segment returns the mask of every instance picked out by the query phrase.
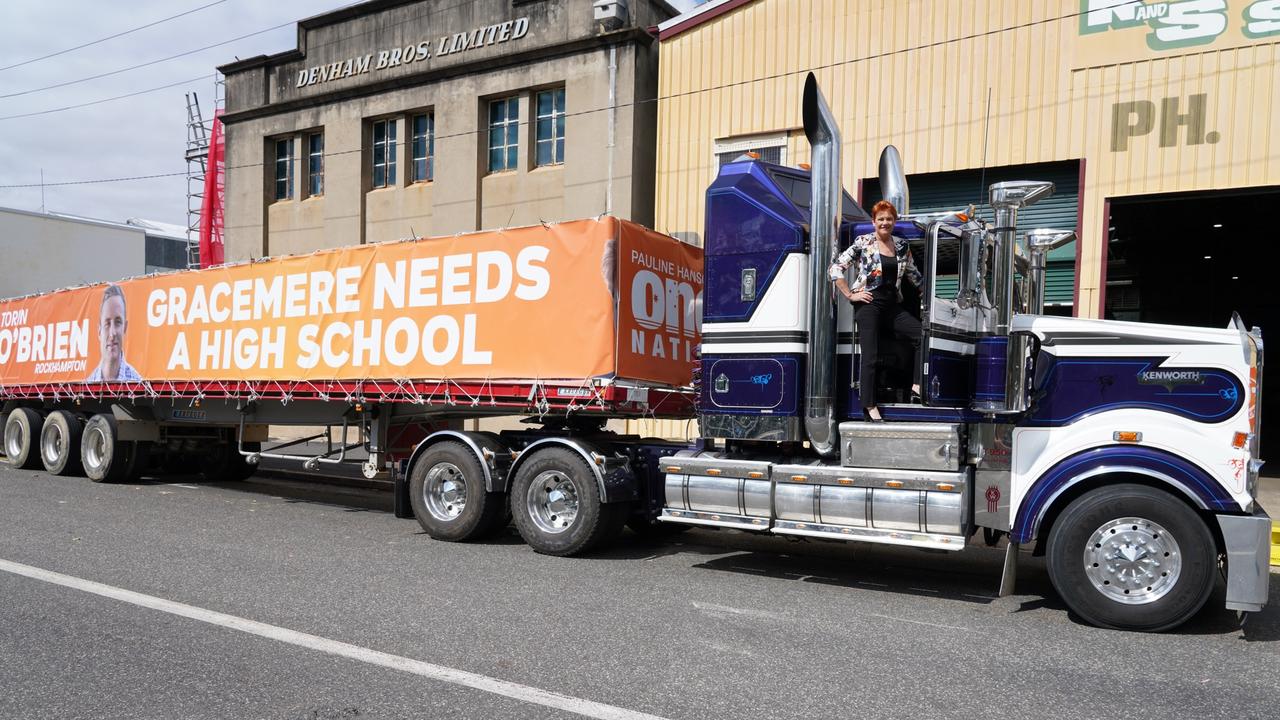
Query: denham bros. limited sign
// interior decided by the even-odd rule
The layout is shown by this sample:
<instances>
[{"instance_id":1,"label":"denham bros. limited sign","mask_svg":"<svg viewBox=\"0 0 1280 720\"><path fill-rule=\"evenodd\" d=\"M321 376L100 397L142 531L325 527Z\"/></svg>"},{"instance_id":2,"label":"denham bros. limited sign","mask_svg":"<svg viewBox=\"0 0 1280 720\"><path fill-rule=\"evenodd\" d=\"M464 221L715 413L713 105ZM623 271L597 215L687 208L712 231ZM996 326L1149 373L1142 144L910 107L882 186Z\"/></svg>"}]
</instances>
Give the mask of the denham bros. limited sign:
<instances>
[{"instance_id":1,"label":"denham bros. limited sign","mask_svg":"<svg viewBox=\"0 0 1280 720\"><path fill-rule=\"evenodd\" d=\"M391 48L322 65L318 65L298 71L295 88L302 88L371 72L428 60L433 57L441 57L502 43L519 40L528 34L528 17L522 17L511 21L475 28L467 32L462 32Z\"/></svg>"}]
</instances>

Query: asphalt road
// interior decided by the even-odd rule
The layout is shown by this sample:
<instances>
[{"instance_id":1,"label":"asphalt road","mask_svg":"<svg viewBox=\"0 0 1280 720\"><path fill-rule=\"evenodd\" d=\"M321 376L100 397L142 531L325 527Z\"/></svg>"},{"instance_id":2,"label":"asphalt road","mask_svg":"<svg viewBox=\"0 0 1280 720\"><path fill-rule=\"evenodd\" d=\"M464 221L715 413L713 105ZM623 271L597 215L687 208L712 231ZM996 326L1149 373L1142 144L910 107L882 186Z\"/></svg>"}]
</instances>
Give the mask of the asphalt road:
<instances>
[{"instance_id":1,"label":"asphalt road","mask_svg":"<svg viewBox=\"0 0 1280 720\"><path fill-rule=\"evenodd\" d=\"M413 521L393 518L389 493L272 479L222 486L181 480L110 486L0 468L0 718L273 718L319 720L358 718L711 718L1136 717L1271 718L1280 713L1280 582L1272 582L1271 607L1240 624L1216 596L1199 616L1174 634L1144 635L1094 629L1080 623L1055 599L1040 560L1023 563L1017 596L995 598L1002 552L983 548L957 555L871 546L807 543L696 530L662 544L627 534L613 548L586 558L562 559L535 555L512 534L484 544L447 544L428 539Z\"/></svg>"}]
</instances>

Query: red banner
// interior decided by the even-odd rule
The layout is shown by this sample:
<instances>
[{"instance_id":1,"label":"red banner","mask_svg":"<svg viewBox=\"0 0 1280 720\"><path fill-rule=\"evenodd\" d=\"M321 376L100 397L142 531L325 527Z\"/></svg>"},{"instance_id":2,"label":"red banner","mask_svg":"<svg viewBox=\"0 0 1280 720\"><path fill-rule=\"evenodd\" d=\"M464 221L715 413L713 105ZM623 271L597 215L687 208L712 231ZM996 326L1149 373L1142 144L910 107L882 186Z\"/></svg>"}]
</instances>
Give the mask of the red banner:
<instances>
[{"instance_id":1,"label":"red banner","mask_svg":"<svg viewBox=\"0 0 1280 720\"><path fill-rule=\"evenodd\" d=\"M218 109L213 120L203 195L199 236L199 254L201 269L224 263L223 227L225 147L221 117L222 111Z\"/></svg>"}]
</instances>

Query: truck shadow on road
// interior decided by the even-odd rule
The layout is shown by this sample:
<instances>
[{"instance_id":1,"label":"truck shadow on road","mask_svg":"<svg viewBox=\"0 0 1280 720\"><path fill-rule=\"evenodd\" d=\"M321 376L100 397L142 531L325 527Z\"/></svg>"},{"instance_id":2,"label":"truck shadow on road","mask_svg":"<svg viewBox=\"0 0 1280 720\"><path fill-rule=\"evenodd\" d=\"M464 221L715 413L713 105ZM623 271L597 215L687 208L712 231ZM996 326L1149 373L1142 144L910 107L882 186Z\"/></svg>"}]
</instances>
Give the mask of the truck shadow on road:
<instances>
[{"instance_id":1,"label":"truck shadow on road","mask_svg":"<svg viewBox=\"0 0 1280 720\"><path fill-rule=\"evenodd\" d=\"M1081 627L1092 627L1068 609L1053 588L1043 558L1024 553L1020 558L1015 594L1005 598L997 596L1005 549L971 545L961 554L901 547L797 542L779 538L694 530L662 544L638 538L601 553L601 557L638 558L643 554L715 556L692 563L690 568L885 593L933 598L987 608L993 613L1014 615L1048 613ZM1242 615L1224 608L1225 588L1221 579L1201 611L1171 635L1237 635L1245 642L1274 642L1280 639L1280 577L1272 577L1269 602L1262 612Z\"/></svg>"}]
</instances>

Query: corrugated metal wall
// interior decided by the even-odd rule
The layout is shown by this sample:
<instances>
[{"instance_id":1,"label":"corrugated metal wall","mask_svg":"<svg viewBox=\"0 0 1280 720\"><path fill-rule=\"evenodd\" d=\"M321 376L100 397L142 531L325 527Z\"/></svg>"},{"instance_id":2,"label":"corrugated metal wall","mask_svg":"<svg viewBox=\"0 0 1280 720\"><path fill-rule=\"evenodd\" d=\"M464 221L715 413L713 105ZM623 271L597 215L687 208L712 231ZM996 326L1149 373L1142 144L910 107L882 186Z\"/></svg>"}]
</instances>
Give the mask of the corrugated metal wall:
<instances>
[{"instance_id":1,"label":"corrugated metal wall","mask_svg":"<svg viewBox=\"0 0 1280 720\"><path fill-rule=\"evenodd\" d=\"M921 173L1066 160L1084 160L1080 315L1096 316L1105 231L1104 206L1106 197L1280 184L1280 42L1280 37L1248 40L1238 34L1245 0L1229 0L1231 47L1198 47L1156 56L1142 45L1146 26L1083 36L1080 0L758 0L661 42L656 228L688 238L702 236L704 190L714 176L713 141L745 134L789 131L789 159L806 162L810 151L801 131L800 96L806 72L814 70L843 131L845 185L875 175L880 147L890 142L902 149L907 172ZM1148 134L1129 139L1123 151L1112 147L1116 103L1146 103L1161 112L1166 98L1179 98L1184 112L1191 95L1206 94L1205 141L1188 145L1186 127L1174 132L1178 142L1162 146L1159 116ZM1118 50L1097 54L1098 42L1112 43ZM1093 65L1093 57L1106 57L1109 64ZM1113 56L1134 58L1115 63Z\"/></svg>"}]
</instances>

